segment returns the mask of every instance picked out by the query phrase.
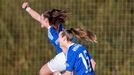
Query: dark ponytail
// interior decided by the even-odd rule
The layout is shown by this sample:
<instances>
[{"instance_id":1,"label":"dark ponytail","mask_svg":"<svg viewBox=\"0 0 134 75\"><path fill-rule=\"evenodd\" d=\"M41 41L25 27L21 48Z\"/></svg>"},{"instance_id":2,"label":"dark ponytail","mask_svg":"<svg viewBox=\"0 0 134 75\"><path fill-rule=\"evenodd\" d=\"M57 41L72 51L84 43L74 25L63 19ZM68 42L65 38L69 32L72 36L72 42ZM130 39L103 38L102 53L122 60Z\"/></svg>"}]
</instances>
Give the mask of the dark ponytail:
<instances>
[{"instance_id":1,"label":"dark ponytail","mask_svg":"<svg viewBox=\"0 0 134 75\"><path fill-rule=\"evenodd\" d=\"M89 31L85 30L81 28L71 28L68 30L64 30L62 33L62 37L65 36L66 36L68 41L71 41L74 35L78 40L82 40L80 39L92 42L95 42L96 44L97 40L96 35Z\"/></svg>"},{"instance_id":2,"label":"dark ponytail","mask_svg":"<svg viewBox=\"0 0 134 75\"><path fill-rule=\"evenodd\" d=\"M47 18L48 18L49 21L51 25L56 25L56 23L64 23L65 21L66 16L67 18L67 12L64 10L54 9L50 9L52 10L48 10L43 13L43 16Z\"/></svg>"}]
</instances>

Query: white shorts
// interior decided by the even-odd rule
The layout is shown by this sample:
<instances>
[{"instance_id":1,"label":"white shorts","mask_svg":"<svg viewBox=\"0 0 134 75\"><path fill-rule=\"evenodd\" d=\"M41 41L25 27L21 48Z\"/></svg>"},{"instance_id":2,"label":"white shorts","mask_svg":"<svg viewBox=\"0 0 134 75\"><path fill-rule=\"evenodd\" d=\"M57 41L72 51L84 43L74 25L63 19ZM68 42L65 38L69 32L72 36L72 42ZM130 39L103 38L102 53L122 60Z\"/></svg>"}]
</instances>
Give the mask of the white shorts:
<instances>
[{"instance_id":1,"label":"white shorts","mask_svg":"<svg viewBox=\"0 0 134 75\"><path fill-rule=\"evenodd\" d=\"M47 64L49 68L52 72L57 72L55 71L61 72L65 71L66 67L66 57L64 53L62 52L58 54L54 57L54 58L50 60Z\"/></svg>"}]
</instances>

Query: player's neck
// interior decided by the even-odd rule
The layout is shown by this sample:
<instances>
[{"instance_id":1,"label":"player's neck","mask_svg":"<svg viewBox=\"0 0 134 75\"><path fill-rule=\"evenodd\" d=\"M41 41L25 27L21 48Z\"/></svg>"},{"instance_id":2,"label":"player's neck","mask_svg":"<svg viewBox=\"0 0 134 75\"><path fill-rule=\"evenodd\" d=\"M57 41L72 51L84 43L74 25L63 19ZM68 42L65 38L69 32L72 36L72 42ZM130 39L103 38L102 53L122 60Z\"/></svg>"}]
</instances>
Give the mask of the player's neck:
<instances>
[{"instance_id":1,"label":"player's neck","mask_svg":"<svg viewBox=\"0 0 134 75\"><path fill-rule=\"evenodd\" d=\"M74 42L69 42L66 44L67 48L69 48L73 43Z\"/></svg>"}]
</instances>

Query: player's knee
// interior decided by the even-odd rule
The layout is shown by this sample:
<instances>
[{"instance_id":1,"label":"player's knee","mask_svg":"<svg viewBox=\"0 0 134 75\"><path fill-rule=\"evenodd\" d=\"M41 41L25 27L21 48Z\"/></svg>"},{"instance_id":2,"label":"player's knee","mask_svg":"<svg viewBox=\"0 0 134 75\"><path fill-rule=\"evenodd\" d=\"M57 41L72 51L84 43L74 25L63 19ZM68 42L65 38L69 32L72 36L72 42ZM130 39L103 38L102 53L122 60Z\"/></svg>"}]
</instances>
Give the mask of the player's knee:
<instances>
[{"instance_id":1,"label":"player's knee","mask_svg":"<svg viewBox=\"0 0 134 75\"><path fill-rule=\"evenodd\" d=\"M39 75L45 75L45 72L41 69L40 68Z\"/></svg>"},{"instance_id":2,"label":"player's knee","mask_svg":"<svg viewBox=\"0 0 134 75\"><path fill-rule=\"evenodd\" d=\"M40 70L39 75L50 75L50 73L44 70Z\"/></svg>"},{"instance_id":3,"label":"player's knee","mask_svg":"<svg viewBox=\"0 0 134 75\"><path fill-rule=\"evenodd\" d=\"M48 65L44 65L41 69L40 68L39 75L50 75L51 73L51 72L47 66Z\"/></svg>"},{"instance_id":4,"label":"player's knee","mask_svg":"<svg viewBox=\"0 0 134 75\"><path fill-rule=\"evenodd\" d=\"M61 73L59 72L54 72L53 75L61 75Z\"/></svg>"}]
</instances>

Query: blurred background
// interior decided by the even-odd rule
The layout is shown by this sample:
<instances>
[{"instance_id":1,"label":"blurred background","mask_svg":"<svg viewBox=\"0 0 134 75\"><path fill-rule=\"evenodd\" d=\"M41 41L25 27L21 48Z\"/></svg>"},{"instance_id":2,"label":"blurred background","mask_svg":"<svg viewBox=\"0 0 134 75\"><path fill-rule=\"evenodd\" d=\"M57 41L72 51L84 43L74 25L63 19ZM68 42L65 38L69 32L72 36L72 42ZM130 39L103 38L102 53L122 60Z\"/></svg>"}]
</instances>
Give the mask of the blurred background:
<instances>
[{"instance_id":1,"label":"blurred background","mask_svg":"<svg viewBox=\"0 0 134 75\"><path fill-rule=\"evenodd\" d=\"M88 49L90 53L93 57L97 64L95 69L96 75L134 75L134 0L27 0L29 2L31 8L32 8L41 14L44 10L52 9L53 8L64 9L68 11L72 14L66 19L65 28L76 27L80 26L95 33L96 34L98 39L98 43L89 47L88 48ZM55 49L49 42L47 38L47 30L40 27L40 23L39 23L30 17L28 13L21 8L22 3L26 0L0 0L0 75L38 75L40 69L42 65L49 61L50 59L56 55L55 50Z\"/></svg>"}]
</instances>

